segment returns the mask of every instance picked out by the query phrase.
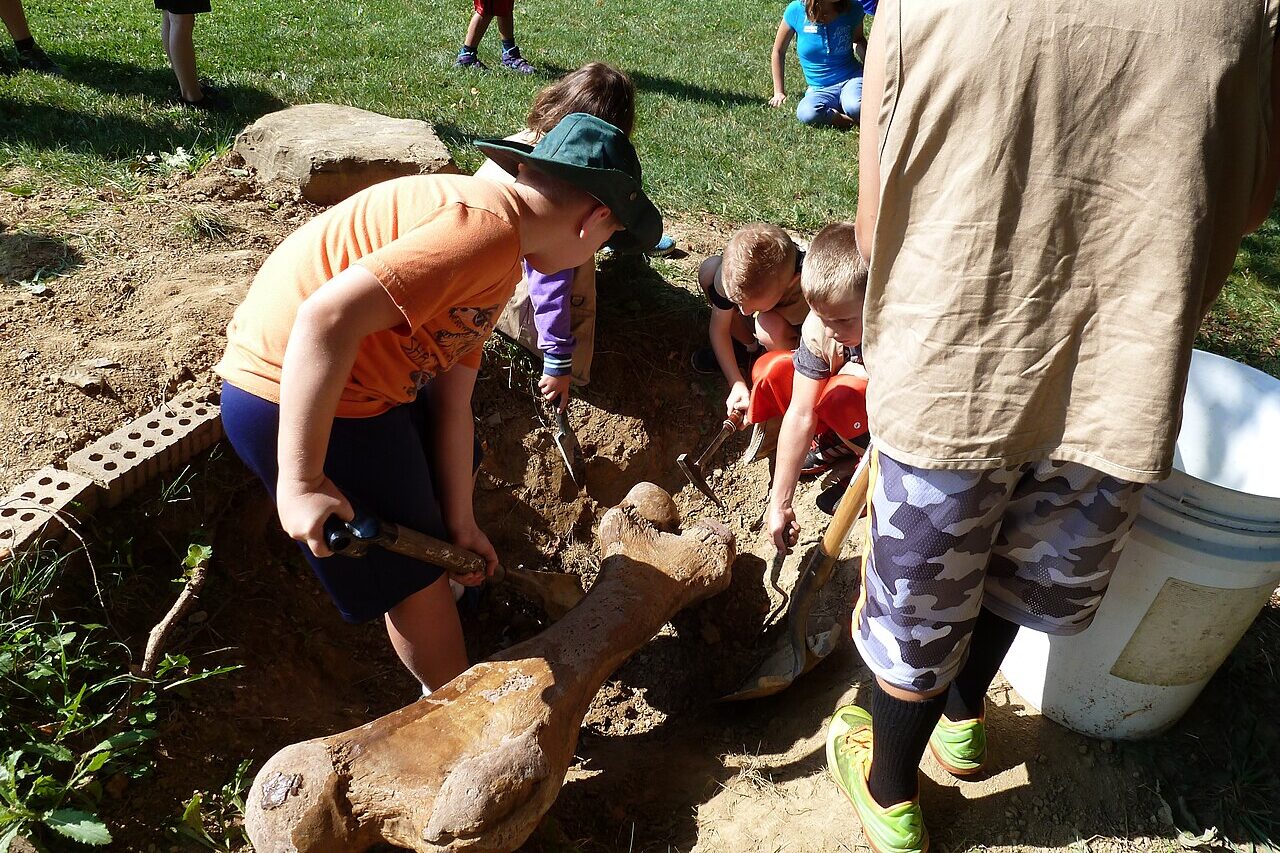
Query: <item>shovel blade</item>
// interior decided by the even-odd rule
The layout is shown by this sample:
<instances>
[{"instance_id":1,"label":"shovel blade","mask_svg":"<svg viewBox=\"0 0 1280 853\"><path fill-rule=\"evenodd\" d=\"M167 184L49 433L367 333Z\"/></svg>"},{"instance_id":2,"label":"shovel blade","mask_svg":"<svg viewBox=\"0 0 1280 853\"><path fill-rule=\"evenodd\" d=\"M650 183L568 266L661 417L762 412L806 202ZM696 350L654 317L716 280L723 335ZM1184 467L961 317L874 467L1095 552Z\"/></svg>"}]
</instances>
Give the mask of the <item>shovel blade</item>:
<instances>
[{"instance_id":1,"label":"shovel blade","mask_svg":"<svg viewBox=\"0 0 1280 853\"><path fill-rule=\"evenodd\" d=\"M563 412L558 412L557 417L557 429L555 437L555 443L569 474L575 485L581 488L585 485L586 469L586 462L583 452L575 434L568 423L567 418Z\"/></svg>"},{"instance_id":2,"label":"shovel blade","mask_svg":"<svg viewBox=\"0 0 1280 853\"><path fill-rule=\"evenodd\" d=\"M553 621L558 620L581 601L585 594L580 578L572 574L557 572L542 572L519 568L507 568L502 582L524 596L538 603Z\"/></svg>"},{"instance_id":3,"label":"shovel blade","mask_svg":"<svg viewBox=\"0 0 1280 853\"><path fill-rule=\"evenodd\" d=\"M715 493L711 490L709 485L698 469L690 462L687 454L681 454L677 459L678 466L692 485L713 502L718 507L723 510L724 505Z\"/></svg>"}]
</instances>

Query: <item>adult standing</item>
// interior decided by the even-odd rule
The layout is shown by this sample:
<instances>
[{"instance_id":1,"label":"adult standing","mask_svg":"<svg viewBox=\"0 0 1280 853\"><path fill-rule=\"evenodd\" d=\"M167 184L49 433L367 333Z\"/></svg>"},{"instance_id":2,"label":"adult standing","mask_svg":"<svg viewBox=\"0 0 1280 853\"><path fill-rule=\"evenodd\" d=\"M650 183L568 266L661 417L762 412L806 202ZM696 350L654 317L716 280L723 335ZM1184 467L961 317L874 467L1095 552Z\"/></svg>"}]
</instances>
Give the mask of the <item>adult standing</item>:
<instances>
[{"instance_id":1,"label":"adult standing","mask_svg":"<svg viewBox=\"0 0 1280 853\"><path fill-rule=\"evenodd\" d=\"M870 375L869 412L874 443L869 552L854 624L854 641L876 677L867 711L853 705L838 709L827 732L829 767L855 806L870 846L880 853L907 853L928 847L916 784L925 745L957 776L978 771L985 753L983 697L1019 625L1065 636L1089 625L1135 514L1142 485L1169 475L1195 330L1225 282L1242 236L1264 220L1276 190L1278 149L1272 134L1280 65L1274 58L1278 0L1168 0L1154 17L1144 5L1092 0L1063 3L886 0L871 35L862 128L858 243L871 261L864 352Z\"/></svg>"}]
</instances>

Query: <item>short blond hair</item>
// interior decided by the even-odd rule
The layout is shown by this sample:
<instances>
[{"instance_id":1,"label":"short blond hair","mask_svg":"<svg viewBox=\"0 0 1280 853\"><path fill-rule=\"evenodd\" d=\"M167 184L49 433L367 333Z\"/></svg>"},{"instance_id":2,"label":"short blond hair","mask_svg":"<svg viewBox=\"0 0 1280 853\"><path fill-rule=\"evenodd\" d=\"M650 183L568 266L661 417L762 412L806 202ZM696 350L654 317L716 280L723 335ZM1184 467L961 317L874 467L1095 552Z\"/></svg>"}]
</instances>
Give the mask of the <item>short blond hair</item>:
<instances>
[{"instance_id":1,"label":"short blond hair","mask_svg":"<svg viewBox=\"0 0 1280 853\"><path fill-rule=\"evenodd\" d=\"M859 251L853 223L839 222L827 225L814 238L806 254L801 275L801 286L806 302L815 307L834 307L865 299L869 268Z\"/></svg>"},{"instance_id":2,"label":"short blond hair","mask_svg":"<svg viewBox=\"0 0 1280 853\"><path fill-rule=\"evenodd\" d=\"M723 254L721 270L721 283L727 297L735 303L741 303L744 299L757 296L771 274L784 267L789 271L794 268L797 247L786 232L777 226L761 223L743 226L731 235Z\"/></svg>"}]
</instances>

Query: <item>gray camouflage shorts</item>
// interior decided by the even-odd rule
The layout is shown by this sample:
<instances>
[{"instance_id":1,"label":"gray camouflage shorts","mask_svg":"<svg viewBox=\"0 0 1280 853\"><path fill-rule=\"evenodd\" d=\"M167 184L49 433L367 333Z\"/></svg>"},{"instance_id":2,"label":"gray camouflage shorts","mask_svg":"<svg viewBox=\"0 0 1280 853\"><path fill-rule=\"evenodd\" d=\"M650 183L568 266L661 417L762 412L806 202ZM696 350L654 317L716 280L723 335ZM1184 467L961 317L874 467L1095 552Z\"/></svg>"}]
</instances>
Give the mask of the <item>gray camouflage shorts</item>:
<instances>
[{"instance_id":1,"label":"gray camouflage shorts","mask_svg":"<svg viewBox=\"0 0 1280 853\"><path fill-rule=\"evenodd\" d=\"M861 593L854 612L853 637L864 660L878 677L901 689L925 692L952 682L966 657L971 630L982 606L1027 628L1060 635L1075 634L1088 626L1102 598L1139 506L1141 484L1120 480L1080 464L1048 461L982 471L925 469L903 464L876 450L872 460L868 547Z\"/></svg>"}]
</instances>

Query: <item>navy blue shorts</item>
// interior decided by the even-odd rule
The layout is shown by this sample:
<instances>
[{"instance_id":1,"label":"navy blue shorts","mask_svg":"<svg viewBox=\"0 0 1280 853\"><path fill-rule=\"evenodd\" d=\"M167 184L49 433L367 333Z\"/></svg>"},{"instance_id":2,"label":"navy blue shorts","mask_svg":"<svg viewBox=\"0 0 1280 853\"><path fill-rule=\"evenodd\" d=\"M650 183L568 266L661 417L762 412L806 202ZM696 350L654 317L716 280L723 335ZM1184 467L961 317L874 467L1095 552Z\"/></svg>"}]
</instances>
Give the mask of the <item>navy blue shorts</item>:
<instances>
[{"instance_id":1,"label":"navy blue shorts","mask_svg":"<svg viewBox=\"0 0 1280 853\"><path fill-rule=\"evenodd\" d=\"M352 503L382 519L446 540L446 534L430 465L431 402L428 385L415 401L370 418L334 418L324 472ZM304 543L299 543L307 560L346 621L358 623L379 617L409 596L430 585L444 572L441 568L373 547L363 558L340 557L316 558ZM224 382L221 399L221 415L227 437L240 458L264 482L274 501L278 477L277 439L280 407ZM477 442L475 463L479 464L480 450Z\"/></svg>"}]
</instances>

